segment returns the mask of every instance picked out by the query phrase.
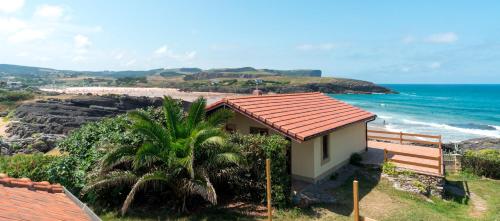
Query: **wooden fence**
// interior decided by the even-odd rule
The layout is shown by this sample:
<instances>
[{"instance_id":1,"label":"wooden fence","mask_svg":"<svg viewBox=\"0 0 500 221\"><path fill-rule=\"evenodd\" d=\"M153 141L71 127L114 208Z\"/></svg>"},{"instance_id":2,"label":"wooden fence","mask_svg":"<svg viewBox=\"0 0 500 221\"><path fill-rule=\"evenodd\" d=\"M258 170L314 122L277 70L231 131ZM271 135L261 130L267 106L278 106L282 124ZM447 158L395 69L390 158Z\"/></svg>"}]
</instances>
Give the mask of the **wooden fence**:
<instances>
[{"instance_id":1,"label":"wooden fence","mask_svg":"<svg viewBox=\"0 0 500 221\"><path fill-rule=\"evenodd\" d=\"M444 154L443 157L443 163L445 167L447 172L449 172L456 173L461 171L461 161L462 155L460 154Z\"/></svg>"},{"instance_id":2,"label":"wooden fence","mask_svg":"<svg viewBox=\"0 0 500 221\"><path fill-rule=\"evenodd\" d=\"M408 144L410 145L421 144L433 146L439 148L439 155L435 157L431 156L421 155L413 153L409 153L401 151L390 150L384 149L384 161L389 160L388 155L398 155L417 158L432 160L436 160L439 164L437 166L420 162L400 160L390 160L392 161L403 164L436 169L439 175L444 175L443 155L442 146L442 137L439 135L430 135L410 133L396 132L373 130L368 130L367 138L369 139L396 142L400 144ZM419 138L425 138L423 139L417 139Z\"/></svg>"},{"instance_id":3,"label":"wooden fence","mask_svg":"<svg viewBox=\"0 0 500 221\"><path fill-rule=\"evenodd\" d=\"M366 130L369 134L367 135L368 139L380 140L391 141L397 141L401 144L408 143L412 143L430 145L434 145L441 149L442 145L442 137L439 135L430 135L410 133L396 132L385 131L375 130ZM419 138L423 138L426 140L417 139ZM374 134L376 135L369 135Z\"/></svg>"}]
</instances>

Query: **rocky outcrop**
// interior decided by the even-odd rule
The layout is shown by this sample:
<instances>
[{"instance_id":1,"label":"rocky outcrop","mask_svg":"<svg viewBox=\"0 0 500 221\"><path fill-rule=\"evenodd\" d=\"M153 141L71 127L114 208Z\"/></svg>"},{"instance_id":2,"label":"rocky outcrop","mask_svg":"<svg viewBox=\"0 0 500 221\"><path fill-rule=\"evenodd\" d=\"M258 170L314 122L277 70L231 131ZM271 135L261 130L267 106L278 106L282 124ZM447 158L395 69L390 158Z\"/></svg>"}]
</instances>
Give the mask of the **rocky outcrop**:
<instances>
[{"instance_id":1,"label":"rocky outcrop","mask_svg":"<svg viewBox=\"0 0 500 221\"><path fill-rule=\"evenodd\" d=\"M152 106L160 106L162 103L162 98L134 97L122 95L120 96L83 96L65 100L55 99L41 100L20 105L14 112L14 116L6 131L10 136L4 140L10 145L9 150L1 151L7 153L14 153L21 152L25 153L36 152L46 152L52 149L58 141L71 131L85 123L99 120L105 117L109 117L126 112L130 110Z\"/></svg>"},{"instance_id":2,"label":"rocky outcrop","mask_svg":"<svg viewBox=\"0 0 500 221\"><path fill-rule=\"evenodd\" d=\"M382 176L390 181L393 185L393 187L399 190L420 194L427 196L443 197L445 181L444 177L413 173L406 173L402 172L397 174L391 174L391 175L383 173ZM402 170L401 168L397 170Z\"/></svg>"},{"instance_id":3,"label":"rocky outcrop","mask_svg":"<svg viewBox=\"0 0 500 221\"><path fill-rule=\"evenodd\" d=\"M443 149L447 152L456 152L460 153L466 150L470 150L491 149L500 149L500 139L498 138L493 138L485 137L483 138L476 138L463 141L455 143L447 143L443 144Z\"/></svg>"}]
</instances>

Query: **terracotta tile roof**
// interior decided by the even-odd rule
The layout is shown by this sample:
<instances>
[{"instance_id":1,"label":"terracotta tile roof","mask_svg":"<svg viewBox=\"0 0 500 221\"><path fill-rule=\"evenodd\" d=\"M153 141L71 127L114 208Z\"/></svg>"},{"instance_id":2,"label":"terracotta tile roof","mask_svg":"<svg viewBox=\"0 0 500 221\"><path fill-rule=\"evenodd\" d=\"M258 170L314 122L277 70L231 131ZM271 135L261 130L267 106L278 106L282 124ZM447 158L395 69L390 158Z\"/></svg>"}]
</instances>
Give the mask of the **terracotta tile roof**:
<instances>
[{"instance_id":1,"label":"terracotta tile roof","mask_svg":"<svg viewBox=\"0 0 500 221\"><path fill-rule=\"evenodd\" d=\"M207 112L223 106L227 106L274 129L279 132L289 137L298 141L304 141L324 134L343 126L356 122L369 120L376 117L374 114L330 97L321 93L297 93L293 94L287 94L248 96L226 98L212 104L207 107Z\"/></svg>"},{"instance_id":2,"label":"terracotta tile roof","mask_svg":"<svg viewBox=\"0 0 500 221\"><path fill-rule=\"evenodd\" d=\"M0 173L0 220L12 220L19 221L34 220L38 221L75 220L91 220L89 216L71 199L65 194L62 186L58 184L51 184L48 182L33 182L27 178L22 178L18 179L9 177L5 174Z\"/></svg>"}]
</instances>

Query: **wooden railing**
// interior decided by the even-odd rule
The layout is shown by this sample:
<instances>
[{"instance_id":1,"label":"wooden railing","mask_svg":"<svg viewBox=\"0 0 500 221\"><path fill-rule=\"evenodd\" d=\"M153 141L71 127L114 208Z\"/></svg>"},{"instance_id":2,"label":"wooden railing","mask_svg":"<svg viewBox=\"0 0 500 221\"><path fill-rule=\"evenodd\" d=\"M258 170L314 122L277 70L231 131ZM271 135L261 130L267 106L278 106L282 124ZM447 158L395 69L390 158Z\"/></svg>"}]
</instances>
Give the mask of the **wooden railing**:
<instances>
[{"instance_id":1,"label":"wooden railing","mask_svg":"<svg viewBox=\"0 0 500 221\"><path fill-rule=\"evenodd\" d=\"M403 161L397 161L397 162L411 165L432 168L439 170L439 175L443 175L444 173L443 157L442 144L442 137L439 135L430 135L411 133L396 132L373 130L367 130L368 133L375 134L379 135L367 135L368 139L380 140L391 141L396 141L400 144L404 144L406 142L413 144L418 144L435 145L439 150L439 156L435 157L421 155L417 155L410 153L401 152L384 149L384 161L391 161L388 157L389 154L396 155L400 155L404 156L421 158L425 159L436 160L438 161L438 166L429 165L417 162ZM428 140L420 140L414 138L425 138ZM428 139L433 139L436 141L431 141Z\"/></svg>"},{"instance_id":2,"label":"wooden railing","mask_svg":"<svg viewBox=\"0 0 500 221\"><path fill-rule=\"evenodd\" d=\"M395 132L375 130L367 130L368 133L377 134L379 135L370 135L366 136L370 139L379 140L394 141L398 141L401 145L405 142L416 143L430 145L435 145L439 148L441 149L442 147L442 137L439 135L430 135L411 133ZM435 139L436 141L423 140L415 139L416 138ZM412 138L414 139L409 139Z\"/></svg>"}]
</instances>

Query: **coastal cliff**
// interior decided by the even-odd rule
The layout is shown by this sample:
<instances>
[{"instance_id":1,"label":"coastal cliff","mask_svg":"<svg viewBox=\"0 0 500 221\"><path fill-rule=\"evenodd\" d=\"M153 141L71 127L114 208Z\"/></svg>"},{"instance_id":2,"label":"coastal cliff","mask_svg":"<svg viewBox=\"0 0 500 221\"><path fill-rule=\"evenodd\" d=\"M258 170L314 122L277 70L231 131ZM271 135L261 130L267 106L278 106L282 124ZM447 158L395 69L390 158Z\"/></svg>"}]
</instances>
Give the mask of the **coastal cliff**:
<instances>
[{"instance_id":1,"label":"coastal cliff","mask_svg":"<svg viewBox=\"0 0 500 221\"><path fill-rule=\"evenodd\" d=\"M110 117L127 112L127 111L150 106L159 106L163 103L161 98L135 97L121 95L119 96L80 96L68 99L54 99L40 100L21 104L13 113L11 121L6 130L8 136L0 145L3 154L8 155L16 153L46 152L50 150L55 146L56 142L65 137L68 133L86 123L99 120L106 117Z\"/></svg>"}]
</instances>

